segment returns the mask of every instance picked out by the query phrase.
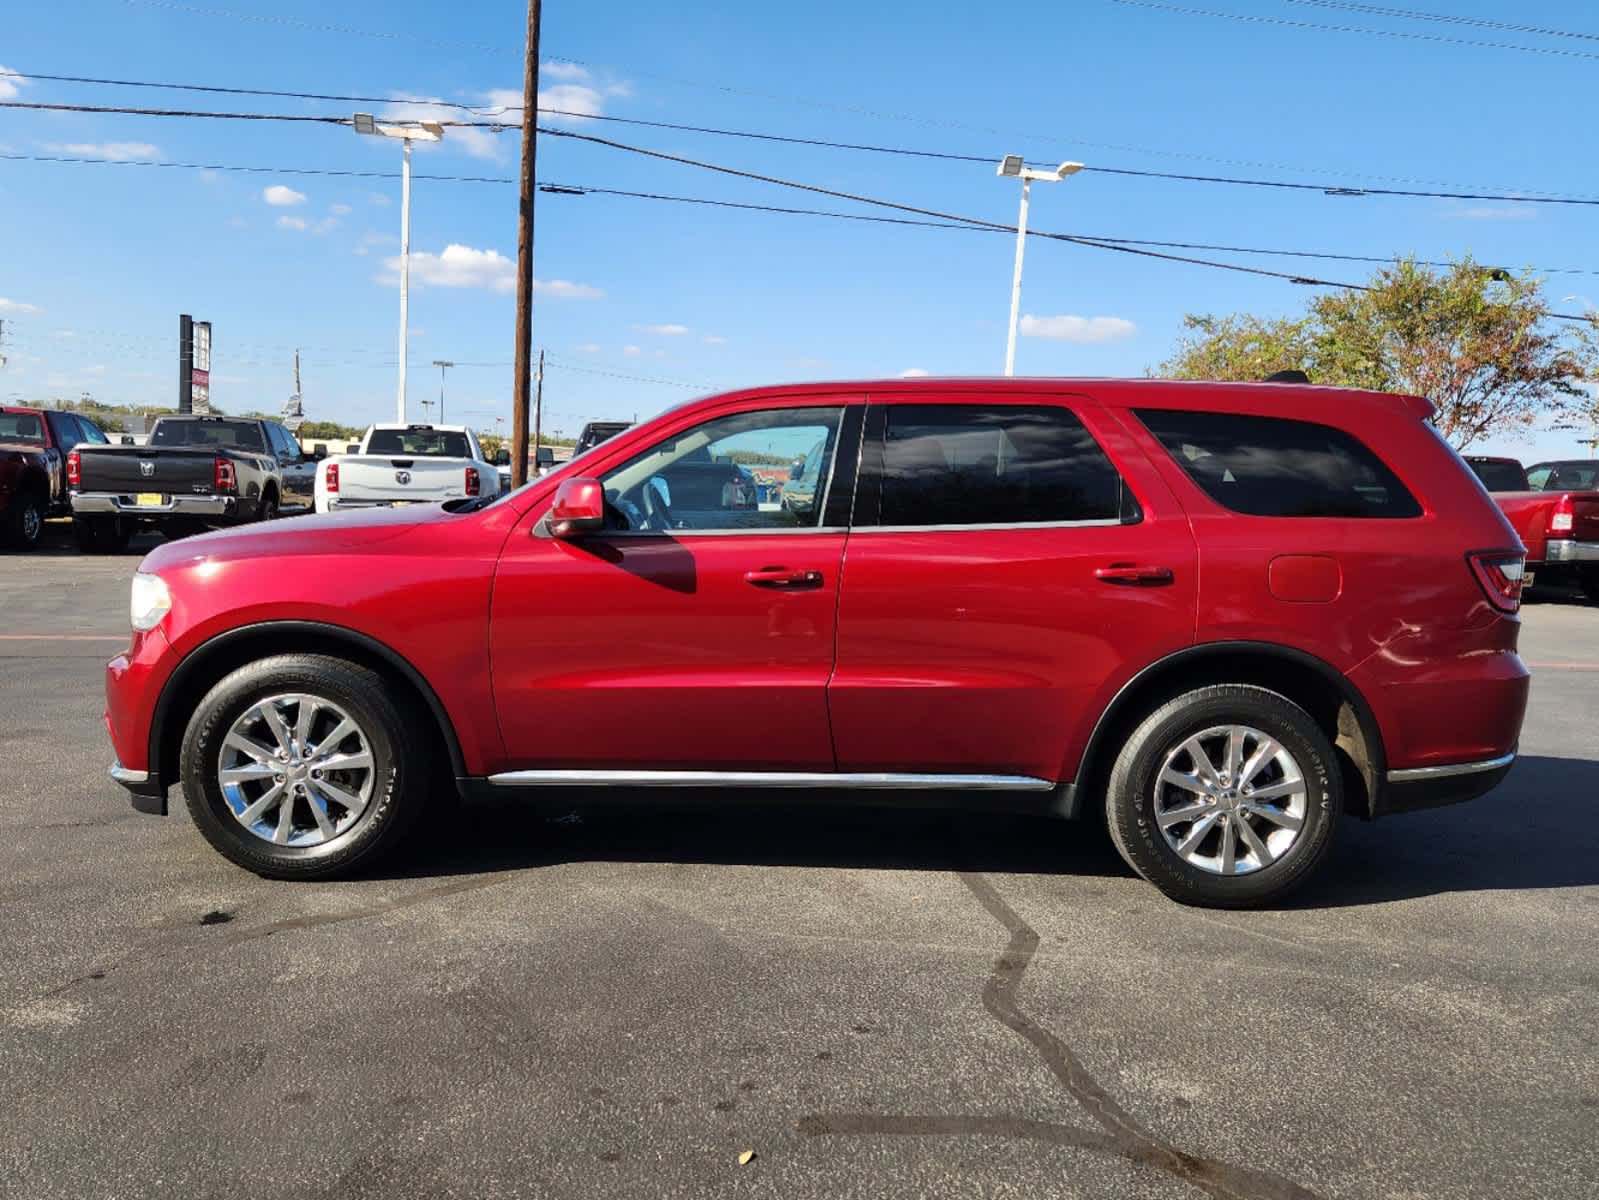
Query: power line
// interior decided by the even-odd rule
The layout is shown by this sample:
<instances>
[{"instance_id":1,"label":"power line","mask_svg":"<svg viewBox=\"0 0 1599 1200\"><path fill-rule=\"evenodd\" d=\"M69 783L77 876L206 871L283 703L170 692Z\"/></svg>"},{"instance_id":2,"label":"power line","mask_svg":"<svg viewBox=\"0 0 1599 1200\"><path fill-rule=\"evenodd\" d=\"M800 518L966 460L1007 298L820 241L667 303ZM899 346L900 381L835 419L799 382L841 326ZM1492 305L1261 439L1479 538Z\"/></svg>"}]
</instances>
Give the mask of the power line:
<instances>
[{"instance_id":1,"label":"power line","mask_svg":"<svg viewBox=\"0 0 1599 1200\"><path fill-rule=\"evenodd\" d=\"M213 94L238 95L359 103L388 104L404 103L423 106L456 109L474 113L497 114L510 110L504 105L472 105L456 102L401 96L371 96L238 87L175 82L145 81L18 71L14 69L0 69L0 76L26 80L37 80L88 85L183 91Z\"/></svg>"},{"instance_id":2,"label":"power line","mask_svg":"<svg viewBox=\"0 0 1599 1200\"><path fill-rule=\"evenodd\" d=\"M147 116L169 118L203 118L237 120L301 122L343 125L351 125L351 118L317 115L227 112L138 108L123 106L105 106L6 100L0 102L0 108Z\"/></svg>"},{"instance_id":3,"label":"power line","mask_svg":"<svg viewBox=\"0 0 1599 1200\"><path fill-rule=\"evenodd\" d=\"M1599 34L1579 32L1458 15L1433 13L1338 0L1285 0L1285 2L1329 9L1356 12L1364 14L1492 29L1504 32L1526 33L1542 36L1599 41Z\"/></svg>"},{"instance_id":4,"label":"power line","mask_svg":"<svg viewBox=\"0 0 1599 1200\"><path fill-rule=\"evenodd\" d=\"M538 190L554 195L600 195L768 213L978 233L1014 233L1014 227L987 227L964 222L868 214L612 188L590 184L538 181ZM297 168L0 153L0 159L55 163L209 170L269 174L398 179L398 172ZM1377 264L1393 263L1397 255L1368 255L1338 252L1241 246L1217 243L1133 238L1116 235L1070 234L1087 242L1119 244L1167 249L1184 249L1278 257L1292 257ZM412 174L418 180L509 185L518 182L510 177ZM1599 269L1535 266L1526 269L1543 274L1599 275ZM1416 259L1420 266L1449 267L1455 264L1448 260Z\"/></svg>"},{"instance_id":5,"label":"power line","mask_svg":"<svg viewBox=\"0 0 1599 1200\"><path fill-rule=\"evenodd\" d=\"M1468 47L1505 50L1587 60L1599 60L1599 53L1555 47L1530 46L1454 37L1445 35L1308 22L1282 17L1193 8L1150 0L1108 0L1112 3L1130 7L1171 12L1184 15L1214 17L1250 23L1328 32L1345 33Z\"/></svg>"}]
</instances>

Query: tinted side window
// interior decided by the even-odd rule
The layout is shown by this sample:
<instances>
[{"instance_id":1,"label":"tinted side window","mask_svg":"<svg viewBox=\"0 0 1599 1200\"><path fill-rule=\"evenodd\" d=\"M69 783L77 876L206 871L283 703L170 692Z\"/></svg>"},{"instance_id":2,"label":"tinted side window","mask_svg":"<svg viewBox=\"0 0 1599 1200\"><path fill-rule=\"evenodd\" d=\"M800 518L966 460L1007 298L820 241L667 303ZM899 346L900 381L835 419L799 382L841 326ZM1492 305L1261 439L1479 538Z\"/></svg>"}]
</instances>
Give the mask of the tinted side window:
<instances>
[{"instance_id":1,"label":"tinted side window","mask_svg":"<svg viewBox=\"0 0 1599 1200\"><path fill-rule=\"evenodd\" d=\"M1402 518L1421 516L1421 507L1390 470L1369 448L1344 431L1315 423L1238 414L1168 410L1139 410L1136 415L1200 488L1221 505L1245 515L1284 517Z\"/></svg>"},{"instance_id":2,"label":"tinted side window","mask_svg":"<svg viewBox=\"0 0 1599 1200\"><path fill-rule=\"evenodd\" d=\"M1118 519L1122 510L1122 481L1111 462L1073 412L1054 406L893 405L887 407L883 439L879 523L884 526L1003 525Z\"/></svg>"},{"instance_id":3,"label":"tinted side window","mask_svg":"<svg viewBox=\"0 0 1599 1200\"><path fill-rule=\"evenodd\" d=\"M83 441L93 444L107 444L108 439L94 423L85 418L77 418Z\"/></svg>"}]
</instances>

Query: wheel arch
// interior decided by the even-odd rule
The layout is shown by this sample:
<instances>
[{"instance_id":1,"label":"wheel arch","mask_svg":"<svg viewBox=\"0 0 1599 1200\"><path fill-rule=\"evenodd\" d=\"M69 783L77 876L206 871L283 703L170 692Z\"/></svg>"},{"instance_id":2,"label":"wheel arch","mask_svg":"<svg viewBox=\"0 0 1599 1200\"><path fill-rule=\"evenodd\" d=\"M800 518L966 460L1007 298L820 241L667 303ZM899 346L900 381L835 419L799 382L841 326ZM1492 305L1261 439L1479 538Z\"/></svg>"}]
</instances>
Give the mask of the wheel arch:
<instances>
[{"instance_id":1,"label":"wheel arch","mask_svg":"<svg viewBox=\"0 0 1599 1200\"><path fill-rule=\"evenodd\" d=\"M149 771L165 787L176 783L181 740L196 705L217 682L236 668L268 655L297 652L329 654L361 662L395 679L423 703L455 779L467 775L459 740L447 711L428 681L402 654L375 638L349 628L324 622L286 620L249 624L216 635L185 656L164 685L156 703L149 736Z\"/></svg>"},{"instance_id":2,"label":"wheel arch","mask_svg":"<svg viewBox=\"0 0 1599 1200\"><path fill-rule=\"evenodd\" d=\"M1373 816L1386 771L1386 756L1380 728L1368 702L1348 678L1325 660L1302 650L1273 643L1228 640L1191 646L1148 665L1124 684L1098 718L1086 744L1072 789L1078 797L1101 795L1122 742L1140 720L1161 703L1192 688L1217 683L1252 683L1278 691L1306 709L1335 745L1343 768L1347 809L1366 819Z\"/></svg>"}]
</instances>

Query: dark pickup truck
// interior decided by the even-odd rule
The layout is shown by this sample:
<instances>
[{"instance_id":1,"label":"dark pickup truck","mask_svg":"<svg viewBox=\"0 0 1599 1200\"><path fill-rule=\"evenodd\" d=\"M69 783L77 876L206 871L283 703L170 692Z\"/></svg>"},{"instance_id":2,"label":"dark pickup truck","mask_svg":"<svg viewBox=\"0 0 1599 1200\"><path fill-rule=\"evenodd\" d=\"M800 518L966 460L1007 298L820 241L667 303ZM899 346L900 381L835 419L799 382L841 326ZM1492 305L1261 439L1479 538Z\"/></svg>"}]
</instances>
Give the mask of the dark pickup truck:
<instances>
[{"instance_id":1,"label":"dark pickup truck","mask_svg":"<svg viewBox=\"0 0 1599 1200\"><path fill-rule=\"evenodd\" d=\"M256 418L180 415L159 418L152 428L147 446L84 446L68 455L67 470L75 528L81 548L92 552L123 549L138 526L152 526L173 537L203 529L270 519L282 512L311 512L315 459L303 452L291 433L277 422Z\"/></svg>"},{"instance_id":2,"label":"dark pickup truck","mask_svg":"<svg viewBox=\"0 0 1599 1200\"><path fill-rule=\"evenodd\" d=\"M77 414L36 408L0 406L0 540L17 549L31 549L39 543L47 517L66 515L71 511L66 478L66 459L72 448L82 443L103 445L108 442L100 428Z\"/></svg>"}]
</instances>

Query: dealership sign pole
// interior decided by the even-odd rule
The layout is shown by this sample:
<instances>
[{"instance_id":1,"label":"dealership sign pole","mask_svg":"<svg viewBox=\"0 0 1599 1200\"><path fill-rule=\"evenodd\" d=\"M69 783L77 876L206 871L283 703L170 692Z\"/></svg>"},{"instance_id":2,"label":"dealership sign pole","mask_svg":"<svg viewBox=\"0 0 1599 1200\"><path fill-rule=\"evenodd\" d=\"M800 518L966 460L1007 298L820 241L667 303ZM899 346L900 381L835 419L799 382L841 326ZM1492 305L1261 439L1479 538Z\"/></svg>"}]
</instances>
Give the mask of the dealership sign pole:
<instances>
[{"instance_id":1,"label":"dealership sign pole","mask_svg":"<svg viewBox=\"0 0 1599 1200\"><path fill-rule=\"evenodd\" d=\"M195 322L190 314L181 314L180 319L180 360L178 412L209 414L209 374L211 366L211 322Z\"/></svg>"}]
</instances>

